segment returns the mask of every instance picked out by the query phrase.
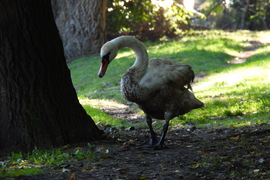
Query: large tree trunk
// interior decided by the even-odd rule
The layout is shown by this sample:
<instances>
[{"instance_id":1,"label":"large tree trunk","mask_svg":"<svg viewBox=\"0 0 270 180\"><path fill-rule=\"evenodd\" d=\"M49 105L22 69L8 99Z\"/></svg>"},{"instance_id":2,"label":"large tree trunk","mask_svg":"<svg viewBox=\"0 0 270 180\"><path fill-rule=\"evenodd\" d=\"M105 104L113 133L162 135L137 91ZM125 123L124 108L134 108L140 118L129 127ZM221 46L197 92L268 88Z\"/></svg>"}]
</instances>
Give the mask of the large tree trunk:
<instances>
[{"instance_id":1,"label":"large tree trunk","mask_svg":"<svg viewBox=\"0 0 270 180\"><path fill-rule=\"evenodd\" d=\"M107 0L52 0L53 9L56 23L58 28L63 42L65 53L67 60L71 60L78 57L87 55L99 52L100 48L104 44L105 40L105 15L107 4Z\"/></svg>"},{"instance_id":2,"label":"large tree trunk","mask_svg":"<svg viewBox=\"0 0 270 180\"><path fill-rule=\"evenodd\" d=\"M65 61L62 43L60 38L54 21L50 3L48 0L1 0L0 7L0 150L24 151L37 147L43 148L78 142L94 140L100 138L102 132L97 127L79 103L70 77L70 73Z\"/></svg>"}]
</instances>

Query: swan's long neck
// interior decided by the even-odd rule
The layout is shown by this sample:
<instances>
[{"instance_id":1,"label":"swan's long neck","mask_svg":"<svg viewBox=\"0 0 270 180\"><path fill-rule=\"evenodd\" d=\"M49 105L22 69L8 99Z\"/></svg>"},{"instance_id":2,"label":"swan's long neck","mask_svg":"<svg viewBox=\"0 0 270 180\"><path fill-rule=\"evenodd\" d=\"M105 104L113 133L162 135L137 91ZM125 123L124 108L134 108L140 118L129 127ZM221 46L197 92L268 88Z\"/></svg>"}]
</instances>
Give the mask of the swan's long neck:
<instances>
[{"instance_id":1,"label":"swan's long neck","mask_svg":"<svg viewBox=\"0 0 270 180\"><path fill-rule=\"evenodd\" d=\"M148 66L148 55L146 49L141 42L134 38L130 36L122 36L114 40L118 41L117 42L119 46L119 49L126 47L130 48L131 49L135 52L136 56L136 59L134 63L130 68L136 68L136 70L142 72L140 73L144 73L146 70Z\"/></svg>"}]
</instances>

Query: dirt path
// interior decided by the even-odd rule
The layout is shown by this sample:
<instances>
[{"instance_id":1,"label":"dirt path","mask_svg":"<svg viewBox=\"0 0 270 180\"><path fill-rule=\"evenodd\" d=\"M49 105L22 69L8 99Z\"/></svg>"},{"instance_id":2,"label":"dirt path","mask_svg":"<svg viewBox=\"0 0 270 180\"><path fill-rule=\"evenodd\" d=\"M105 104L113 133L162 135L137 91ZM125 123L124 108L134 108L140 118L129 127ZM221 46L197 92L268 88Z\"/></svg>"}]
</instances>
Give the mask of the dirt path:
<instances>
[{"instance_id":1,"label":"dirt path","mask_svg":"<svg viewBox=\"0 0 270 180\"><path fill-rule=\"evenodd\" d=\"M140 148L140 145L147 139L148 131L144 129L137 129L130 131L122 132L118 130L114 130L106 140L93 144L97 156L95 161L80 161L74 164L66 164L59 167L55 167L54 172L49 172L41 175L33 176L25 176L18 178L26 180L35 179L73 179L71 180L89 179L185 179L189 180L194 179L270 179L270 173L269 169L270 165L270 124L251 127L241 129L235 128L220 129L202 128L197 129L191 132L186 129L172 129L169 133L166 141L167 149L159 150L155 150L144 148ZM85 146L85 149L90 148Z\"/></svg>"},{"instance_id":2,"label":"dirt path","mask_svg":"<svg viewBox=\"0 0 270 180\"><path fill-rule=\"evenodd\" d=\"M231 61L228 63L233 64L241 64L247 61L248 58L255 54L255 50L260 47L264 45L269 44L270 42L266 41L255 40L253 41L249 41L250 46L249 44L248 48L247 46L243 52L240 52L239 56L235 58Z\"/></svg>"}]
</instances>

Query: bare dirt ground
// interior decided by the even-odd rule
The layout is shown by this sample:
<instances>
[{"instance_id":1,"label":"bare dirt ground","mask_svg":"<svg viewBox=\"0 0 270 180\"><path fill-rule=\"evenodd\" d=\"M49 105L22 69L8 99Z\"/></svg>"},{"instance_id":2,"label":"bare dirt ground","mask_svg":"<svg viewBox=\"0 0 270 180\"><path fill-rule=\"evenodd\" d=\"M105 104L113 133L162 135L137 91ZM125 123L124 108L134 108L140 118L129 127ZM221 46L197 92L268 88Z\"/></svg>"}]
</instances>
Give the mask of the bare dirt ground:
<instances>
[{"instance_id":1,"label":"bare dirt ground","mask_svg":"<svg viewBox=\"0 0 270 180\"><path fill-rule=\"evenodd\" d=\"M127 130L113 129L109 136L104 141L93 143L93 150L96 151L96 157L94 161L86 161L82 160L75 163L62 165L40 175L22 176L14 179L34 180L35 179L72 179L70 180L88 179L184 179L270 179L270 124L263 125L243 128L227 128L220 129L202 128L198 128L193 131L187 128L183 129L171 129L167 136L166 143L167 148L162 150L154 150L150 148L143 148L140 146L148 137L148 130L138 128ZM89 149L87 145L82 145L84 149Z\"/></svg>"},{"instance_id":2,"label":"bare dirt ground","mask_svg":"<svg viewBox=\"0 0 270 180\"><path fill-rule=\"evenodd\" d=\"M141 180L148 179L186 179L186 180L199 179L270 179L270 123L255 126L251 126L240 128L213 128L209 127L201 128L197 128L193 125L182 128L172 127L169 131L165 141L167 148L160 150L154 150L150 148L142 148L140 145L148 139L149 133L148 129L138 128L133 127L126 129L107 127L106 130L111 131L104 141L91 143L91 149L97 153L94 161L90 161L82 160L75 163L62 165L53 169L49 169L43 174L37 175L21 176L13 179L35 180L33 179L68 179L72 180L89 179L137 179ZM135 123L145 120L126 105L121 108L111 106L103 109L107 113L118 118L126 119ZM248 57L255 53L253 51L261 45L259 42L250 42L251 46L246 49L240 56L232 60L230 64L244 63ZM86 150L90 148L86 143L72 147L80 146Z\"/></svg>"}]
</instances>

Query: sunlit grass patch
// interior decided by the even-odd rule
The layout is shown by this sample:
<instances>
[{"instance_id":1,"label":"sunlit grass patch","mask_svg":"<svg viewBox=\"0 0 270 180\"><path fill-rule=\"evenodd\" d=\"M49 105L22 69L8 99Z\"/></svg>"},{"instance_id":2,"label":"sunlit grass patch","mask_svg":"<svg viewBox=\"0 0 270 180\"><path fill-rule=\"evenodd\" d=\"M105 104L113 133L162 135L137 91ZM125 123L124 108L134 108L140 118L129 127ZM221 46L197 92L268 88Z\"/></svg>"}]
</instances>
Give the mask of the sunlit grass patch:
<instances>
[{"instance_id":1,"label":"sunlit grass patch","mask_svg":"<svg viewBox=\"0 0 270 180\"><path fill-rule=\"evenodd\" d=\"M102 100L94 99L82 98L84 99L80 99L80 102L83 106L87 113L88 114L90 115L96 124L109 125L117 125L128 126L128 125L127 121L121 119L117 119L101 111L100 109L108 107L113 108L117 108L121 109L125 108L125 105L109 100Z\"/></svg>"},{"instance_id":2,"label":"sunlit grass patch","mask_svg":"<svg viewBox=\"0 0 270 180\"><path fill-rule=\"evenodd\" d=\"M206 104L206 108L202 111L196 110L185 115L184 119L196 122L198 124L227 125L232 124L230 125L238 126L247 124L264 123L269 122L270 102L269 78L270 72L270 50L268 45L257 50L255 55L249 58L247 62L242 64L229 67L225 70L211 75L195 85L195 94Z\"/></svg>"}]
</instances>

